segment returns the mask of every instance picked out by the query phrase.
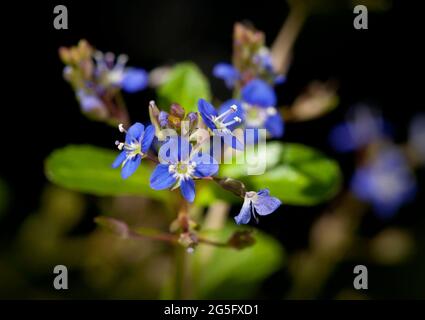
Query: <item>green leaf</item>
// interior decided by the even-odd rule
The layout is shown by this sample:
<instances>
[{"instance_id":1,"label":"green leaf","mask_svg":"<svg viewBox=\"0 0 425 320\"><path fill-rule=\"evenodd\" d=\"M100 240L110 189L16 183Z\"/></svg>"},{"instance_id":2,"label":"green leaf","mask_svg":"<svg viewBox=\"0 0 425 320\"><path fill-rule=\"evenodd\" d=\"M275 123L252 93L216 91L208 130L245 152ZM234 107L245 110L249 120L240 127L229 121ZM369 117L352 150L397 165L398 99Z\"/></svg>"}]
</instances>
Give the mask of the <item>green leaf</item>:
<instances>
[{"instance_id":1,"label":"green leaf","mask_svg":"<svg viewBox=\"0 0 425 320\"><path fill-rule=\"evenodd\" d=\"M282 147L279 164L269 169L265 174L257 176L251 176L250 181L252 185L256 190L264 188L269 188L272 195L278 197L284 204L301 205L315 205L332 197L337 193L340 187L342 178L341 172L339 166L336 161L328 158L319 151L304 145L292 143L285 143Z\"/></svg>"},{"instance_id":2,"label":"green leaf","mask_svg":"<svg viewBox=\"0 0 425 320\"><path fill-rule=\"evenodd\" d=\"M283 249L277 240L259 231L254 232L255 244L242 250L237 250L230 248L223 248L201 245L196 249L193 257L194 269L196 278L194 282L196 286L197 298L205 298L209 299L214 298L231 298L235 299L248 298L253 290L266 278L283 266L285 254ZM223 242L229 239L236 230L245 229L228 223L223 229L206 232L202 234L203 236Z\"/></svg>"},{"instance_id":3,"label":"green leaf","mask_svg":"<svg viewBox=\"0 0 425 320\"><path fill-rule=\"evenodd\" d=\"M189 62L183 62L174 66L169 75L165 83L158 88L157 93L160 100L164 107L169 107L170 104L177 103L181 105L186 111L186 112L197 111L197 105L198 99L203 98L207 100L211 100L211 92L208 80L203 74L201 70L193 63Z\"/></svg>"},{"instance_id":4,"label":"green leaf","mask_svg":"<svg viewBox=\"0 0 425 320\"><path fill-rule=\"evenodd\" d=\"M256 175L248 175L247 164L225 164L221 165L220 176L226 176L242 180L250 190L257 190L265 188L269 188L272 195L281 199L285 204L298 205L315 205L332 197L338 192L342 179L340 169L336 161L328 158L319 151L304 145L292 143L283 143L274 141L267 143L266 153L262 154L257 151L245 154L248 163L256 164L255 159L265 166L266 171L262 174ZM205 194L202 199L204 204L213 199L211 195Z\"/></svg>"},{"instance_id":5,"label":"green leaf","mask_svg":"<svg viewBox=\"0 0 425 320\"><path fill-rule=\"evenodd\" d=\"M142 163L135 173L127 179L122 179L120 173L120 169L113 169L111 165L118 153L110 150L88 145L72 145L56 150L50 154L45 162L45 173L49 180L63 187L82 192L91 194L104 196L111 195L138 195L161 200L166 198L166 192L152 190L149 186L149 179L152 170L146 161L142 161Z\"/></svg>"}]
</instances>

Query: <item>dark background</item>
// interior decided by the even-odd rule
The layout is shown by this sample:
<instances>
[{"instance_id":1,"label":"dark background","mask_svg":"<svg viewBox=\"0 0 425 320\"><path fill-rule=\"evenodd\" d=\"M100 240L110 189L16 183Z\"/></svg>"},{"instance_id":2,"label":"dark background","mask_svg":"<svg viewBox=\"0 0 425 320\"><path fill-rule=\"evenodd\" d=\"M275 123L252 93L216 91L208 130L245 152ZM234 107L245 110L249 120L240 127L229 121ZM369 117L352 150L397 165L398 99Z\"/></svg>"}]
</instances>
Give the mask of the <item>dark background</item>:
<instances>
[{"instance_id":1,"label":"dark background","mask_svg":"<svg viewBox=\"0 0 425 320\"><path fill-rule=\"evenodd\" d=\"M23 219L39 206L40 192L47 182L43 173L43 160L53 149L73 143L88 143L111 148L117 136L115 129L88 120L82 116L70 86L62 79L63 65L57 57L58 47L75 45L79 39L84 38L101 50L129 54L129 65L142 67L149 70L161 64L192 60L211 78L213 92L220 98L227 98L229 94L222 83L211 76L212 67L217 61L230 61L232 29L234 21L250 20L258 29L265 31L268 45L272 42L288 13L288 5L283 1L193 1L62 1L57 3L4 5L2 25L3 78L2 93L2 130L3 143L0 175L7 183L10 189L9 214L4 216L0 225L0 249L7 247ZM424 37L424 24L421 9L404 2L403 7L400 2L393 2L392 10L384 12L369 12L369 30L355 30L352 25L354 15L350 6L326 10L309 18L296 42L293 62L286 83L279 90L279 104L291 103L311 80L337 79L339 86L340 105L337 110L318 120L288 125L283 140L311 145L338 159L348 181L354 168L353 156L338 155L327 145L327 135L332 126L342 119L349 106L358 102L367 102L382 109L385 117L393 124L396 141L403 142L406 138L408 124L413 114L424 110L423 80L424 50L422 45ZM369 294L378 297L425 297L424 248L420 246L417 258L402 267L386 268L374 267L369 272L379 285L370 285ZM308 229L326 204L311 208L285 206L280 212L262 221L260 227L281 240L289 253L308 245ZM371 214L367 216L361 229L366 235L372 235L388 225L404 226L421 235L422 246L425 242L425 229L423 178L423 169L419 174L420 191L415 202L404 207L394 219L383 222ZM147 106L155 92L149 90L126 97L132 119L146 120ZM340 266L333 280L329 282L323 297L330 296L352 279L341 275L352 270L351 264ZM55 30L53 26L53 7L58 4L67 5L69 15L69 30ZM278 273L264 284L264 296L271 297L282 290L272 284L286 282L285 273ZM407 286L405 280L412 272L418 276L417 287ZM93 227L92 214L81 228L88 231Z\"/></svg>"}]
</instances>

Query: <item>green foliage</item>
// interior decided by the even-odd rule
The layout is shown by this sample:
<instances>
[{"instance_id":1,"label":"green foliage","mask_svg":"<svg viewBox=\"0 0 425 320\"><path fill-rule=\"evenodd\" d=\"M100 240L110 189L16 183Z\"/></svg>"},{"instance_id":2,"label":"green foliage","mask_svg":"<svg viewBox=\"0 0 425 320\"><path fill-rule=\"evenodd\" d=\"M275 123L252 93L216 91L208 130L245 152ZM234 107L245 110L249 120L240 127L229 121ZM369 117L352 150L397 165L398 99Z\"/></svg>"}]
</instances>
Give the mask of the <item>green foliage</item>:
<instances>
[{"instance_id":1,"label":"green foliage","mask_svg":"<svg viewBox=\"0 0 425 320\"><path fill-rule=\"evenodd\" d=\"M266 158L267 164L267 168L264 174L253 176L246 176L246 165L222 165L221 175L239 178L246 183L247 187L257 191L263 188L269 188L272 195L277 197L282 200L284 204L299 205L315 205L332 197L338 192L342 178L339 166L336 161L328 158L319 151L305 145L292 143L271 142L267 144L267 153Z\"/></svg>"},{"instance_id":2,"label":"green foliage","mask_svg":"<svg viewBox=\"0 0 425 320\"><path fill-rule=\"evenodd\" d=\"M45 162L45 173L50 181L63 187L82 192L101 196L118 195L138 195L161 200L166 198L166 192L152 190L149 186L149 178L151 174L151 168L147 162L143 161L139 168L132 176L125 180L121 178L119 169L113 169L111 165L118 153L110 150L88 145L71 145L60 149L56 150L50 154Z\"/></svg>"},{"instance_id":3,"label":"green foliage","mask_svg":"<svg viewBox=\"0 0 425 320\"><path fill-rule=\"evenodd\" d=\"M255 231L254 237L255 241L254 245L240 250L230 248L212 247L204 245L199 246L196 250L193 257L194 274L196 278L194 280L195 289L197 298L247 298L260 282L282 267L285 260L284 250L277 240L259 231ZM222 229L202 233L203 236L224 242L237 230L244 229L233 224L228 224Z\"/></svg>"},{"instance_id":4,"label":"green foliage","mask_svg":"<svg viewBox=\"0 0 425 320\"><path fill-rule=\"evenodd\" d=\"M211 100L211 95L210 86L208 80L199 68L194 63L188 62L184 62L175 65L168 76L166 82L159 87L157 91L158 96L163 108L168 108L173 103L178 103L188 112L193 111L197 111L197 102L201 97L207 100Z\"/></svg>"}]
</instances>

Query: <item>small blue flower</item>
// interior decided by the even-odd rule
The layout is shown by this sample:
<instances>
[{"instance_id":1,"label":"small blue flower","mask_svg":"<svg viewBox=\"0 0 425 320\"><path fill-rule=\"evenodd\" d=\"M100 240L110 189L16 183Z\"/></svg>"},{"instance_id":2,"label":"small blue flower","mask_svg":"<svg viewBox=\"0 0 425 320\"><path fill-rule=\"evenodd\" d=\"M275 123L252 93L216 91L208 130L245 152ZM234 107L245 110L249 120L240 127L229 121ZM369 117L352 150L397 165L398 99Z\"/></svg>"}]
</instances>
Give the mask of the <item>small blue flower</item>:
<instances>
[{"instance_id":1,"label":"small blue flower","mask_svg":"<svg viewBox=\"0 0 425 320\"><path fill-rule=\"evenodd\" d=\"M218 113L223 114L228 111L231 106L234 105L238 106L239 111L238 116L243 122L245 128L250 129L266 129L269 134L271 138L279 138L283 136L284 132L284 122L280 114L276 108L272 106L266 107L255 106L240 100L232 99L227 101L220 107ZM251 144L252 143L257 143L258 137L254 141L250 141L246 140L245 143Z\"/></svg>"},{"instance_id":2,"label":"small blue flower","mask_svg":"<svg viewBox=\"0 0 425 320\"><path fill-rule=\"evenodd\" d=\"M122 89L127 92L132 93L143 90L143 89L147 87L148 83L148 74L145 70L138 68L127 68L125 69L124 70L122 80L120 86L121 84Z\"/></svg>"},{"instance_id":3,"label":"small blue flower","mask_svg":"<svg viewBox=\"0 0 425 320\"><path fill-rule=\"evenodd\" d=\"M85 90L81 89L76 93L78 100L79 100L82 111L85 112L99 111L106 112L106 108L104 104L95 94L87 93Z\"/></svg>"},{"instance_id":4,"label":"small blue flower","mask_svg":"<svg viewBox=\"0 0 425 320\"><path fill-rule=\"evenodd\" d=\"M120 55L115 59L115 55L111 53L104 54L98 50L94 55L94 58L96 62L95 75L98 80L99 84L105 88L114 87L122 88L125 92L133 93L144 89L148 84L148 73L144 70L140 68L125 67L129 57L125 55Z\"/></svg>"},{"instance_id":5,"label":"small blue flower","mask_svg":"<svg viewBox=\"0 0 425 320\"><path fill-rule=\"evenodd\" d=\"M121 132L126 132L125 142L116 142L118 149L122 151L115 160L111 166L115 168L122 166L121 176L125 179L132 175L141 163L141 161L146 155L151 145L155 135L155 129L151 124L145 128L143 124L137 122L134 124L126 131L120 123L119 128Z\"/></svg>"},{"instance_id":6,"label":"small blue flower","mask_svg":"<svg viewBox=\"0 0 425 320\"><path fill-rule=\"evenodd\" d=\"M337 152L350 152L361 148L383 137L388 134L388 126L379 114L375 111L365 106L361 105L351 109L351 110L348 116L349 120L334 127L330 134L329 139L331 145Z\"/></svg>"},{"instance_id":7,"label":"small blue flower","mask_svg":"<svg viewBox=\"0 0 425 320\"><path fill-rule=\"evenodd\" d=\"M150 187L156 190L171 189L173 190L180 187L181 194L188 202L193 202L195 197L195 188L194 179L213 176L217 173L218 169L217 161L208 154L200 154L193 150L188 140L178 137L171 137L167 142L163 144L160 150L160 155L163 147L165 150L164 154L169 151L166 162L163 157L161 163L157 165L150 179Z\"/></svg>"},{"instance_id":8,"label":"small blue flower","mask_svg":"<svg viewBox=\"0 0 425 320\"><path fill-rule=\"evenodd\" d=\"M242 122L242 110L237 104L229 105L228 109L219 115L213 106L203 99L199 99L198 104L198 110L203 120L209 129L210 128L216 135L223 137L224 142L229 144L233 147L237 149L242 150L244 145L233 135L232 130L238 125Z\"/></svg>"},{"instance_id":9,"label":"small blue flower","mask_svg":"<svg viewBox=\"0 0 425 320\"><path fill-rule=\"evenodd\" d=\"M258 79L253 79L248 83L244 86L241 92L241 97L243 101L248 103L254 105L266 108L270 106L276 106L277 98L273 88L266 82L262 80Z\"/></svg>"},{"instance_id":10,"label":"small blue flower","mask_svg":"<svg viewBox=\"0 0 425 320\"><path fill-rule=\"evenodd\" d=\"M236 224L248 224L251 219L251 215L258 223L258 218L256 214L263 216L270 214L276 210L281 204L280 200L276 198L271 196L268 189L263 189L258 192L252 191L246 192L243 205L239 214L235 218Z\"/></svg>"},{"instance_id":11,"label":"small blue flower","mask_svg":"<svg viewBox=\"0 0 425 320\"><path fill-rule=\"evenodd\" d=\"M216 64L213 70L213 75L218 78L224 80L226 86L230 89L234 87L236 80L237 82L240 78L240 74L238 70L232 65L227 63L220 63Z\"/></svg>"},{"instance_id":12,"label":"small blue flower","mask_svg":"<svg viewBox=\"0 0 425 320\"><path fill-rule=\"evenodd\" d=\"M392 147L381 152L368 164L356 170L351 183L351 187L354 193L361 199L372 204L376 214L382 218L388 218L394 215L398 209L415 195L416 189L416 182L413 174L410 169L404 156L398 149Z\"/></svg>"}]
</instances>

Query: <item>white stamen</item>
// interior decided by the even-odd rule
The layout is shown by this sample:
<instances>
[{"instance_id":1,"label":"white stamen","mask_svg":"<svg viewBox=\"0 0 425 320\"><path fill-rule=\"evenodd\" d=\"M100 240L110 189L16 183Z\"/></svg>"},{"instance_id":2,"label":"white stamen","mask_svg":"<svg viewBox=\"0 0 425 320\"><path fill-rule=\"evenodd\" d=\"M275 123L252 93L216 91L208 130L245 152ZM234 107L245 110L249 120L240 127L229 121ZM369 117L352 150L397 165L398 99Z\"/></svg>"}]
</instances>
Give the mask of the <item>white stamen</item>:
<instances>
[{"instance_id":1,"label":"white stamen","mask_svg":"<svg viewBox=\"0 0 425 320\"><path fill-rule=\"evenodd\" d=\"M123 149L125 144L123 142L115 141L115 144L119 150L122 150Z\"/></svg>"},{"instance_id":2,"label":"white stamen","mask_svg":"<svg viewBox=\"0 0 425 320\"><path fill-rule=\"evenodd\" d=\"M122 123L121 122L118 126L119 131L123 133L126 132L127 132L124 127Z\"/></svg>"},{"instance_id":3,"label":"white stamen","mask_svg":"<svg viewBox=\"0 0 425 320\"><path fill-rule=\"evenodd\" d=\"M238 117L234 117L234 119L233 120L226 123L221 124L226 127L231 125L235 123L240 123L243 121Z\"/></svg>"},{"instance_id":4,"label":"white stamen","mask_svg":"<svg viewBox=\"0 0 425 320\"><path fill-rule=\"evenodd\" d=\"M229 114L237 111L237 107L236 105L232 105L228 110L224 112L214 119L214 121L220 120L227 116Z\"/></svg>"},{"instance_id":5,"label":"white stamen","mask_svg":"<svg viewBox=\"0 0 425 320\"><path fill-rule=\"evenodd\" d=\"M276 108L272 107L269 107L266 109L267 115L272 116L276 114L277 113Z\"/></svg>"}]
</instances>

